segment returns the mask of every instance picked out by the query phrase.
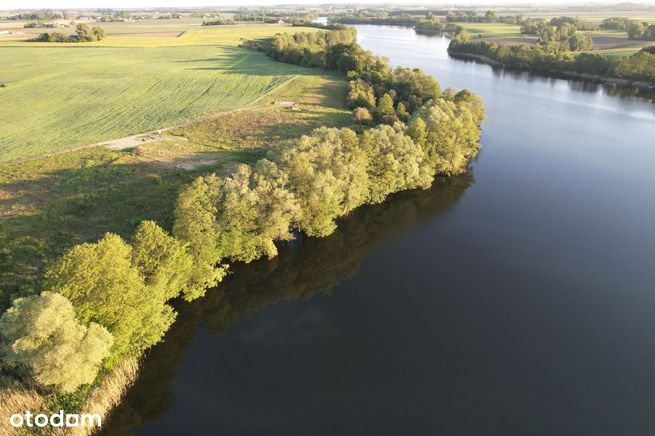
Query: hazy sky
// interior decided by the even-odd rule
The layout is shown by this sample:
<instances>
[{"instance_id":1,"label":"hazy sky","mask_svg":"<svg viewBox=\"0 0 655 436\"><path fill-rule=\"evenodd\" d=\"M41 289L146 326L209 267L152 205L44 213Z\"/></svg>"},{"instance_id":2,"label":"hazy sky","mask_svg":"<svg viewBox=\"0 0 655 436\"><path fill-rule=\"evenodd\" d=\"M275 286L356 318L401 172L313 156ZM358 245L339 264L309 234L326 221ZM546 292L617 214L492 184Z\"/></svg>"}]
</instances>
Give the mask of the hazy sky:
<instances>
[{"instance_id":1,"label":"hazy sky","mask_svg":"<svg viewBox=\"0 0 655 436\"><path fill-rule=\"evenodd\" d=\"M380 4L385 2L380 0L0 0L0 10L26 8L50 8L54 9L63 8L127 8L150 7L180 7L203 6L231 6L291 4L351 3L373 3ZM409 0L410 1L397 0L387 2L391 4L416 4L420 3L434 6L455 5L490 4L544 4L555 5L600 4L617 3L621 1L592 1L540 0L455 0L433 1ZM655 0L635 0L639 3L655 4Z\"/></svg>"}]
</instances>

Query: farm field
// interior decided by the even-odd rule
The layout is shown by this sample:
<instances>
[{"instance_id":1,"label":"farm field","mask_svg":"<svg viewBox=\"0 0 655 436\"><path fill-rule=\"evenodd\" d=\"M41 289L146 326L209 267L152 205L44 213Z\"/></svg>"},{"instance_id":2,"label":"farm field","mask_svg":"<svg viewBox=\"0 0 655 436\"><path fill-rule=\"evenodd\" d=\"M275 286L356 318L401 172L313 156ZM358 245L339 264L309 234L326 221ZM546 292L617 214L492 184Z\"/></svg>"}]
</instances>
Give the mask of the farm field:
<instances>
[{"instance_id":1,"label":"farm field","mask_svg":"<svg viewBox=\"0 0 655 436\"><path fill-rule=\"evenodd\" d=\"M636 20L651 22L655 22L655 11L637 10L633 11L625 10L620 10L612 11L608 10L602 11L594 11L576 10L572 8L570 9L544 11L533 11L529 10L521 12L526 16L534 18L540 18L549 19L561 16L575 16L583 18L593 23L598 24L604 19L610 17L623 17Z\"/></svg>"},{"instance_id":2,"label":"farm field","mask_svg":"<svg viewBox=\"0 0 655 436\"><path fill-rule=\"evenodd\" d=\"M456 23L461 26L472 36L482 36L483 38L494 37L518 37L525 36L520 33L520 26L516 25L497 23Z\"/></svg>"},{"instance_id":3,"label":"farm field","mask_svg":"<svg viewBox=\"0 0 655 436\"><path fill-rule=\"evenodd\" d=\"M0 265L0 288L13 290L28 287L40 277L46 265L74 244L98 239L106 232L114 232L127 237L132 234L137 223L144 219L153 219L170 230L175 201L180 186L209 171L226 171L238 162L251 162L263 156L270 147L307 133L322 125L333 127L352 126L352 114L344 107L345 81L337 75L317 72L317 74L296 76L268 94L255 106L239 112L220 114L165 133L162 140L123 150L110 150L104 147L93 147L25 161L0 163ZM6 304L9 295L0 295L0 306ZM287 108L279 101L296 103L293 108Z\"/></svg>"},{"instance_id":4,"label":"farm field","mask_svg":"<svg viewBox=\"0 0 655 436\"><path fill-rule=\"evenodd\" d=\"M520 33L520 26L492 23L459 23L470 34L473 39L497 43L507 45L524 43L531 44L536 44L538 38L533 35L524 35ZM594 44L593 50L599 50L605 53L609 51L613 53L619 52L628 55L635 53L644 46L653 45L651 41L629 40L625 31L619 31L597 30L599 31L584 32L589 34Z\"/></svg>"},{"instance_id":5,"label":"farm field","mask_svg":"<svg viewBox=\"0 0 655 436\"><path fill-rule=\"evenodd\" d=\"M169 32L181 32L200 27L204 19L185 18L180 19L161 19L141 20L133 22L106 22L98 23L90 21L89 25L100 25L105 31L107 35L112 35ZM29 34L37 34L50 31L58 31L64 33L75 31L73 27L47 28L25 28L22 26L31 21L10 21L4 22L0 21L0 30L7 30ZM65 20L58 20L59 23L68 24Z\"/></svg>"},{"instance_id":6,"label":"farm field","mask_svg":"<svg viewBox=\"0 0 655 436\"><path fill-rule=\"evenodd\" d=\"M0 105L0 161L28 158L129 135L151 131L193 119L211 112L249 106L296 76L312 73L308 69L274 62L262 54L237 47L243 40L265 37L281 31L299 31L295 28L270 25L252 25L199 29L186 32L180 37L109 37L103 41L86 44L44 44L0 40L0 56L5 62L0 74L2 101L12 103Z\"/></svg>"}]
</instances>

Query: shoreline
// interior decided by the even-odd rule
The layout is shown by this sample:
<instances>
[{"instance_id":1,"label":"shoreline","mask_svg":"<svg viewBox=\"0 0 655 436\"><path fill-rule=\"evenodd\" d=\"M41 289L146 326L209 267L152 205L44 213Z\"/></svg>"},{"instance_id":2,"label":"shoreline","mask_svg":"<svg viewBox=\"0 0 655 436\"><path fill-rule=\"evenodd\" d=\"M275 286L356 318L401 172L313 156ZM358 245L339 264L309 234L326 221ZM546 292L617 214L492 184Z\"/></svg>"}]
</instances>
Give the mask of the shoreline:
<instances>
[{"instance_id":1,"label":"shoreline","mask_svg":"<svg viewBox=\"0 0 655 436\"><path fill-rule=\"evenodd\" d=\"M501 67L513 71L524 71L544 76L565 79L574 79L581 80L592 83L598 83L618 86L645 91L655 91L655 84L646 82L620 78L616 77L601 76L583 73L579 73L568 71L557 71L536 69L524 68L518 68L510 67L484 55L469 53L452 53L448 52L449 56L455 59L479 61L479 62L490 65L493 67Z\"/></svg>"}]
</instances>

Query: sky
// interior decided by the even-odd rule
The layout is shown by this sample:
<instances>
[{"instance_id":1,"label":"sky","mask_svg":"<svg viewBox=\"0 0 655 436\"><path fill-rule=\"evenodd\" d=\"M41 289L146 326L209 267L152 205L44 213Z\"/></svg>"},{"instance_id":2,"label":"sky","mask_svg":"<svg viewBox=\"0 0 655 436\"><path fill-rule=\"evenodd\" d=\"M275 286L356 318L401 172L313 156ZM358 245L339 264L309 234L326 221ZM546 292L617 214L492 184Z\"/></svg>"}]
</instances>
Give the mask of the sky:
<instances>
[{"instance_id":1,"label":"sky","mask_svg":"<svg viewBox=\"0 0 655 436\"><path fill-rule=\"evenodd\" d=\"M311 4L334 3L355 3L378 4L385 3L384 0L0 0L0 10L15 9L35 9L90 8L140 8L211 6L253 6L260 5L269 6L281 4ZM403 4L424 4L432 6L457 5L492 4L496 5L507 4L572 5L595 3L599 4L618 3L622 0L610 1L598 1L534 0L442 0L438 1L416 0L393 0L386 3L398 5ZM655 4L655 0L631 0L637 3L645 3L651 5Z\"/></svg>"}]
</instances>

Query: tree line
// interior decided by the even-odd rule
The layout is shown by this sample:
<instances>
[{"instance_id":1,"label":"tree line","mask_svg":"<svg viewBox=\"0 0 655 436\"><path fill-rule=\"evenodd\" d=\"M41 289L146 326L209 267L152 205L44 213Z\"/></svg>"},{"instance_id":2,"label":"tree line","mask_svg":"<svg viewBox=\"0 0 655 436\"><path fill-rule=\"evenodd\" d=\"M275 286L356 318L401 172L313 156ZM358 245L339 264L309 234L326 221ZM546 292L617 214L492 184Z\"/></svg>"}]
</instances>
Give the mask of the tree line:
<instances>
[{"instance_id":1,"label":"tree line","mask_svg":"<svg viewBox=\"0 0 655 436\"><path fill-rule=\"evenodd\" d=\"M610 17L602 21L600 25L600 29L611 30L625 30L629 39L638 40L655 40L655 24L650 24L647 22L641 22L636 20L623 17Z\"/></svg>"},{"instance_id":2,"label":"tree line","mask_svg":"<svg viewBox=\"0 0 655 436\"><path fill-rule=\"evenodd\" d=\"M342 14L330 17L330 22L342 24L363 24L386 25L408 27L412 27L418 34L437 35L448 33L454 34L462 30L459 25L449 22L441 22L437 16L432 12L428 12L415 15L405 14L398 14L378 13L368 12L373 15L368 15L364 13L354 14Z\"/></svg>"},{"instance_id":3,"label":"tree line","mask_svg":"<svg viewBox=\"0 0 655 436\"><path fill-rule=\"evenodd\" d=\"M632 22L628 26L626 30L629 38L636 40L646 40L655 41L655 24L650 24L646 22Z\"/></svg>"},{"instance_id":4,"label":"tree line","mask_svg":"<svg viewBox=\"0 0 655 436\"><path fill-rule=\"evenodd\" d=\"M2 361L58 392L80 395L100 374L128 356L137 356L160 341L177 316L169 302L179 298L190 301L202 296L226 276L231 263L277 256L277 242L291 240L298 231L317 238L329 235L336 229L337 220L362 205L379 203L396 191L430 187L436 174L450 175L463 173L479 149L480 125L485 113L480 99L467 91L441 90L437 82L418 69L391 69L386 61L358 47L351 32L342 29L320 34L299 34L292 37L276 36L266 47L280 49L280 58L306 63L295 55L298 46L308 46L300 51L313 61L312 50L324 51L324 65L345 73L354 83L371 91L385 116L397 115L401 101L409 113L403 120L383 118L361 134L349 129L323 128L270 150L266 157L250 165L239 164L225 177L213 173L199 177L179 191L171 233L151 221L142 221L129 241L111 232L95 243L85 243L72 247L48 269L39 294L15 295L11 306L0 318ZM285 47L294 53L287 58Z\"/></svg>"},{"instance_id":5,"label":"tree line","mask_svg":"<svg viewBox=\"0 0 655 436\"><path fill-rule=\"evenodd\" d=\"M506 67L528 69L556 73L572 73L649 82L655 82L655 56L652 52L652 48L645 48L633 55L620 58L610 58L600 53L576 53L570 49L572 45L569 39L569 49L566 49L566 44L548 42L544 44L534 45L523 44L513 45L501 45L491 42L480 41L476 42L471 40L465 33L461 33L451 41L448 51L452 56L463 55L480 55L497 62Z\"/></svg>"},{"instance_id":6,"label":"tree line","mask_svg":"<svg viewBox=\"0 0 655 436\"><path fill-rule=\"evenodd\" d=\"M75 34L71 35L65 35L59 32L48 32L39 34L38 36L30 40L32 42L74 42L72 43L86 42L99 41L105 38L106 34L103 28L99 26L92 27L85 23L81 23L76 26Z\"/></svg>"}]
</instances>

